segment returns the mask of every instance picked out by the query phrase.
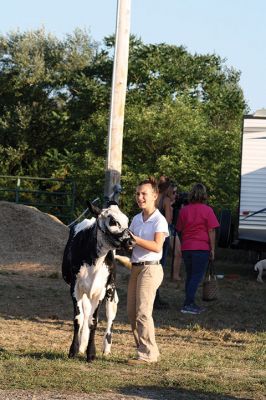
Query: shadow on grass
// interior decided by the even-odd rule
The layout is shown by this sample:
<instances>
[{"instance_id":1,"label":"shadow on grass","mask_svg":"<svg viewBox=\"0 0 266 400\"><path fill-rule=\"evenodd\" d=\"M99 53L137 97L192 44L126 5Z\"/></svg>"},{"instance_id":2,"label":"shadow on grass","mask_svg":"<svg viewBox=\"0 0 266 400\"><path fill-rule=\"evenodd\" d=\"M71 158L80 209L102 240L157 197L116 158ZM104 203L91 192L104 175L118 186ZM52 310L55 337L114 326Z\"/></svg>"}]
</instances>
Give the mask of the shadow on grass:
<instances>
[{"instance_id":1,"label":"shadow on grass","mask_svg":"<svg viewBox=\"0 0 266 400\"><path fill-rule=\"evenodd\" d=\"M60 352L49 352L45 351L41 352L28 352L21 354L22 353L17 354L13 352L11 352L1 347L0 350L0 360L4 360L13 359L14 357L21 358L31 358L35 360L52 360L50 361L59 360L64 360L64 361L68 360L68 358L67 354Z\"/></svg>"},{"instance_id":2,"label":"shadow on grass","mask_svg":"<svg viewBox=\"0 0 266 400\"><path fill-rule=\"evenodd\" d=\"M22 354L21 357L28 357L37 360L50 360L52 361L57 360L64 360L64 361L68 360L68 358L67 354L60 352L50 352L45 351L41 352L30 352Z\"/></svg>"},{"instance_id":3,"label":"shadow on grass","mask_svg":"<svg viewBox=\"0 0 266 400\"><path fill-rule=\"evenodd\" d=\"M256 281L252 265L239 263L235 264L228 261L216 261L216 272L225 275L225 279L219 280L220 291L219 300L203 304L207 311L199 315L181 314L180 309L184 299L184 281L176 283L170 281L170 266L166 268L164 281L160 289L161 297L169 303L170 308L166 310L154 310L153 314L156 327L171 327L182 329L196 325L206 329L216 330L231 329L236 331L259 332L264 331L266 324L265 304L264 300L266 295L266 283L260 284ZM72 325L73 308L68 286L63 283L61 279L54 279L44 278L40 280L38 276L26 276L22 274L9 277L5 275L1 276L0 293L1 298L0 307L0 314L5 319L27 319L38 324L44 323L53 326ZM126 310L127 288L129 276L129 271L122 267L117 269L117 289L119 298L118 311L114 324L114 331L117 324L127 325L127 330L129 323ZM105 307L102 303L99 318L105 328ZM197 302L201 304L201 286L197 293ZM184 277L184 266L181 273ZM231 279L226 278L229 274Z\"/></svg>"},{"instance_id":4,"label":"shadow on grass","mask_svg":"<svg viewBox=\"0 0 266 400\"><path fill-rule=\"evenodd\" d=\"M176 387L164 388L153 386L147 386L143 387L127 387L119 389L118 393L123 395L130 399L130 398L135 399L135 397L146 399L155 400L218 400L250 400L247 398L241 397L237 397L214 393L208 392L188 390Z\"/></svg>"}]
</instances>

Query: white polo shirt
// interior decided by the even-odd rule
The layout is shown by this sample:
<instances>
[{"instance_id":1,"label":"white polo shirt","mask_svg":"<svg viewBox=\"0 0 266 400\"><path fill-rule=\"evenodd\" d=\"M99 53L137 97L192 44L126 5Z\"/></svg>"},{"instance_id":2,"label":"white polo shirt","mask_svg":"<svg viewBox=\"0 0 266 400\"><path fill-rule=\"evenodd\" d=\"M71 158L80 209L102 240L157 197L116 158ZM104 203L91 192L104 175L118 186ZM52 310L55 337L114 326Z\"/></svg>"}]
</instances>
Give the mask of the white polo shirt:
<instances>
[{"instance_id":1,"label":"white polo shirt","mask_svg":"<svg viewBox=\"0 0 266 400\"><path fill-rule=\"evenodd\" d=\"M142 212L136 215L133 219L131 223L129 228L133 234L142 238L146 240L154 240L154 235L157 231L165 234L165 237L169 236L168 228L168 224L165 218L157 208L154 213L144 222ZM159 253L150 251L139 246L137 244L133 249L131 258L131 262L156 261L160 261L162 257L162 251Z\"/></svg>"}]
</instances>

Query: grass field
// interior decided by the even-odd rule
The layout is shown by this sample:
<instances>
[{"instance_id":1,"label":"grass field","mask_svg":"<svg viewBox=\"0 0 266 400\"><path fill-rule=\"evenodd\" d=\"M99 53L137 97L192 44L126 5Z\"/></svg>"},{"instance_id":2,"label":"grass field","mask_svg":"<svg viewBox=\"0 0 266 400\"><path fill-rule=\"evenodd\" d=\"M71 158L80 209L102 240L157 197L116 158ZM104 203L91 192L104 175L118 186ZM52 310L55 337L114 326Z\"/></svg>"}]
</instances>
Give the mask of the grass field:
<instances>
[{"instance_id":1,"label":"grass field","mask_svg":"<svg viewBox=\"0 0 266 400\"><path fill-rule=\"evenodd\" d=\"M87 364L83 355L74 360L67 359L67 355L72 336L72 306L68 287L61 278L60 272L54 268L42 268L28 264L2 265L0 275L0 384L2 390L46 391L57 393L73 393L73 398L78 398L78 393L100 393L104 396L109 393L113 399L116 393L128 398L137 397L151 399L265 399L266 375L265 369L266 349L265 331L266 323L266 283L258 284L251 264L239 262L217 257L216 272L225 274L224 279L219 280L220 288L219 300L207 304L207 311L198 316L180 314L184 291L184 282L177 283L171 282L167 270L161 291L162 297L170 303L170 310L154 310L157 340L161 353L161 363L138 367L127 366L127 359L134 356L133 340L125 311L128 271L120 266L118 270L118 292L120 300L118 314L114 325L112 355L104 359L101 354L101 343L105 326L104 315L102 309L97 336L98 358L94 363Z\"/></svg>"}]
</instances>

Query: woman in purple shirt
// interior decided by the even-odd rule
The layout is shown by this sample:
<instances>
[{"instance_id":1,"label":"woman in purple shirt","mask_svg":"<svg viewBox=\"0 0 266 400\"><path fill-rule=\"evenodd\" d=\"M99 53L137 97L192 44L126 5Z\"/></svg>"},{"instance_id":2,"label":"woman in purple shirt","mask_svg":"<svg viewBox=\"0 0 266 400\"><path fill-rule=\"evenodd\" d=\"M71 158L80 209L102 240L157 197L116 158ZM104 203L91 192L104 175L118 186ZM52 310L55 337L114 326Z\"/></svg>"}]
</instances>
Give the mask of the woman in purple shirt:
<instances>
[{"instance_id":1,"label":"woman in purple shirt","mask_svg":"<svg viewBox=\"0 0 266 400\"><path fill-rule=\"evenodd\" d=\"M181 236L181 246L182 254L186 270L186 278L185 289L186 297L181 312L183 313L198 314L205 310L195 304L195 295L199 285L203 277L207 267L209 259L214 260L215 254L215 228L219 227L219 223L211 207L205 204L207 199L207 194L205 185L198 183L193 186L189 195L189 204L181 209L179 215L176 228Z\"/></svg>"}]
</instances>

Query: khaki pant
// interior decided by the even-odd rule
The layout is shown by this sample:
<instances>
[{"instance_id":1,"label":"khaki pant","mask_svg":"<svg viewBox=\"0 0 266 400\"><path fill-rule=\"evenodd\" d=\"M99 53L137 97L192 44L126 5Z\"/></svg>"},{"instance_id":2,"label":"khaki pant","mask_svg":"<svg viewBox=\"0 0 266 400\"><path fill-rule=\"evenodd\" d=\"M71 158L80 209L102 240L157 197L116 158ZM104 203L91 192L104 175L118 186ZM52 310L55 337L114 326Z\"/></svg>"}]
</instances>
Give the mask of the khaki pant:
<instances>
[{"instance_id":1,"label":"khaki pant","mask_svg":"<svg viewBox=\"0 0 266 400\"><path fill-rule=\"evenodd\" d=\"M128 288L127 305L127 311L133 334L136 342L138 358L150 362L157 362L159 355L159 351L155 339L155 332L153 319L152 315L154 299L158 288L162 282L163 278L163 271L162 266L157 264L158 265L136 266L132 267Z\"/></svg>"}]
</instances>

